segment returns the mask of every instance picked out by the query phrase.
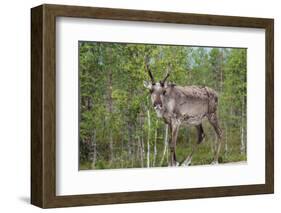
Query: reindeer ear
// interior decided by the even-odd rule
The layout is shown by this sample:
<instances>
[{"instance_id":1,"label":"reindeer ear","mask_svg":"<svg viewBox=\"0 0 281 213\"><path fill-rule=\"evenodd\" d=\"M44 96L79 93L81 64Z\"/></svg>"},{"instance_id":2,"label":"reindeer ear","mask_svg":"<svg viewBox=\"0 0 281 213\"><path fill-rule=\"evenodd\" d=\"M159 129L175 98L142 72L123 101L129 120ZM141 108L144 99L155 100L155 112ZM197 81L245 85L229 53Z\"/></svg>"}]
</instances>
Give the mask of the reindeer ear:
<instances>
[{"instance_id":1,"label":"reindeer ear","mask_svg":"<svg viewBox=\"0 0 281 213\"><path fill-rule=\"evenodd\" d=\"M150 89L152 88L152 83L147 81L144 81L143 83L145 88Z\"/></svg>"}]
</instances>

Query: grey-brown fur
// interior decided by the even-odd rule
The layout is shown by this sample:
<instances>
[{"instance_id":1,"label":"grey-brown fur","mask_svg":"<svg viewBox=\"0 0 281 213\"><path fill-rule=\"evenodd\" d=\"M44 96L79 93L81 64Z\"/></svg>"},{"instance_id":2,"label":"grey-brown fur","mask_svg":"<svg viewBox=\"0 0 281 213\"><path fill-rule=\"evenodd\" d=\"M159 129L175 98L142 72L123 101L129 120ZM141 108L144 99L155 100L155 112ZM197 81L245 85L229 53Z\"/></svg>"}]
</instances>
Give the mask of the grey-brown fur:
<instances>
[{"instance_id":1,"label":"grey-brown fur","mask_svg":"<svg viewBox=\"0 0 281 213\"><path fill-rule=\"evenodd\" d=\"M164 83L170 74L168 73L164 80L156 83L155 82L151 72L147 65L147 69L150 75L152 82L145 82L144 86L150 90L152 103L154 107L158 117L162 118L169 127L171 136L170 138L169 145L171 154L170 157L170 166L177 166L178 164L176 157L176 145L178 132L181 125L191 125L196 126L198 137L196 145L193 147L192 151L181 165L185 166L191 164L192 154L196 151L197 147L203 140L205 136L202 124L203 119L207 118L214 129L218 137L218 142L214 158L213 163L218 163L218 160L222 136L222 131L219 125L217 116L218 94L212 89L208 87L192 86L180 86Z\"/></svg>"}]
</instances>

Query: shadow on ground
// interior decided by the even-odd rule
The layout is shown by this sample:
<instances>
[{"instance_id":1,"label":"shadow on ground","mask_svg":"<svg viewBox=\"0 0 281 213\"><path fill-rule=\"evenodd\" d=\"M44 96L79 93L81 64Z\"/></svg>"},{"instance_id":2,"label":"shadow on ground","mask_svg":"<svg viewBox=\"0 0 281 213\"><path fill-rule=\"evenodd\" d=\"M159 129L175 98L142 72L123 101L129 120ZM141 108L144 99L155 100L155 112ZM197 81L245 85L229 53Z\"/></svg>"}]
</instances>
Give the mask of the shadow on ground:
<instances>
[{"instance_id":1,"label":"shadow on ground","mask_svg":"<svg viewBox=\"0 0 281 213\"><path fill-rule=\"evenodd\" d=\"M18 198L21 202L28 204L30 204L30 197L26 197L23 196Z\"/></svg>"}]
</instances>

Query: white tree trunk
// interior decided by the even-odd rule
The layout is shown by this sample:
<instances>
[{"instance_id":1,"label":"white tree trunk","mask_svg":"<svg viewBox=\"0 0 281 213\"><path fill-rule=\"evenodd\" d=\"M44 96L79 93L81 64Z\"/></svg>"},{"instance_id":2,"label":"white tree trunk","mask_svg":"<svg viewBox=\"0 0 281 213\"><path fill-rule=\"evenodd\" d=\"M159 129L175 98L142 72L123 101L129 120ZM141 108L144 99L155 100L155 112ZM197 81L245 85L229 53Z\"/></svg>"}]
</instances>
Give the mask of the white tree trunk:
<instances>
[{"instance_id":1,"label":"white tree trunk","mask_svg":"<svg viewBox=\"0 0 281 213\"><path fill-rule=\"evenodd\" d=\"M150 166L150 137L151 123L150 112L148 108L147 112L148 124L148 129L147 144L147 168L151 167Z\"/></svg>"},{"instance_id":2,"label":"white tree trunk","mask_svg":"<svg viewBox=\"0 0 281 213\"><path fill-rule=\"evenodd\" d=\"M121 143L121 158L120 156L121 162L121 168L123 168L123 160L124 162L123 155L124 145L124 141L122 140L124 140L122 136Z\"/></svg>"},{"instance_id":3,"label":"white tree trunk","mask_svg":"<svg viewBox=\"0 0 281 213\"><path fill-rule=\"evenodd\" d=\"M240 145L240 153L243 154L245 153L245 148L244 133L244 97L242 101L241 114L241 127L240 129L241 133L241 137L240 137L241 139L240 142L241 140Z\"/></svg>"},{"instance_id":4,"label":"white tree trunk","mask_svg":"<svg viewBox=\"0 0 281 213\"><path fill-rule=\"evenodd\" d=\"M144 161L145 157L143 156L145 156L144 141L143 136L141 139L141 164L143 168L144 166Z\"/></svg>"},{"instance_id":5,"label":"white tree trunk","mask_svg":"<svg viewBox=\"0 0 281 213\"><path fill-rule=\"evenodd\" d=\"M228 152L228 130L226 122L224 125L225 131L225 135L224 148L225 148L224 151L225 156L227 156Z\"/></svg>"},{"instance_id":6,"label":"white tree trunk","mask_svg":"<svg viewBox=\"0 0 281 213\"><path fill-rule=\"evenodd\" d=\"M94 129L92 136L91 137L91 145L92 153L92 157L91 161L92 161L91 165L92 169L94 169L96 165L97 157L97 149L96 144L97 146L96 141L96 133Z\"/></svg>"},{"instance_id":7,"label":"white tree trunk","mask_svg":"<svg viewBox=\"0 0 281 213\"><path fill-rule=\"evenodd\" d=\"M241 143L240 152L242 155L245 151L245 147L244 136L244 129L241 125Z\"/></svg>"},{"instance_id":8,"label":"white tree trunk","mask_svg":"<svg viewBox=\"0 0 281 213\"><path fill-rule=\"evenodd\" d=\"M154 144L154 149L153 164L153 168L155 166L157 154L157 132L158 120L156 120L156 127L155 131Z\"/></svg>"},{"instance_id":9,"label":"white tree trunk","mask_svg":"<svg viewBox=\"0 0 281 213\"><path fill-rule=\"evenodd\" d=\"M164 145L164 147L162 157L160 162L160 166L162 166L163 162L167 152L168 144L168 126L166 123L165 130Z\"/></svg>"},{"instance_id":10,"label":"white tree trunk","mask_svg":"<svg viewBox=\"0 0 281 213\"><path fill-rule=\"evenodd\" d=\"M143 160L144 155L144 151L141 139L142 138L138 137L138 141L139 151L140 159L141 167L143 168L144 165Z\"/></svg>"}]
</instances>

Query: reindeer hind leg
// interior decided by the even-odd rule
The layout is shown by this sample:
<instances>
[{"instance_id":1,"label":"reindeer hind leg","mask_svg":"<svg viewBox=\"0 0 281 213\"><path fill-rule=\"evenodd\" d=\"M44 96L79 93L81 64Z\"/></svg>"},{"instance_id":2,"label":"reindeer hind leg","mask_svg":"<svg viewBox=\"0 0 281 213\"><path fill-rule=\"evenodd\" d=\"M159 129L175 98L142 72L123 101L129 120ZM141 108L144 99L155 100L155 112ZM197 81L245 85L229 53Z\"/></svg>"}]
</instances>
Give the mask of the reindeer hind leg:
<instances>
[{"instance_id":1,"label":"reindeer hind leg","mask_svg":"<svg viewBox=\"0 0 281 213\"><path fill-rule=\"evenodd\" d=\"M220 128L218 120L217 115L216 113L211 113L208 117L208 119L210 123L213 127L216 133L219 140L218 139L218 143L216 147L214 158L212 164L218 164L219 155L222 141L222 136L223 134L221 128Z\"/></svg>"},{"instance_id":2,"label":"reindeer hind leg","mask_svg":"<svg viewBox=\"0 0 281 213\"><path fill-rule=\"evenodd\" d=\"M205 138L205 135L202 124L201 124L197 126L196 125L198 135L198 139L197 144L201 144Z\"/></svg>"},{"instance_id":3,"label":"reindeer hind leg","mask_svg":"<svg viewBox=\"0 0 281 213\"><path fill-rule=\"evenodd\" d=\"M194 146L193 144L192 150L191 152L181 165L184 166L189 166L191 163L193 154L194 154L197 149L199 145L200 144L202 143L205 137L205 136L202 124L200 124L196 126L197 132L197 142Z\"/></svg>"}]
</instances>

